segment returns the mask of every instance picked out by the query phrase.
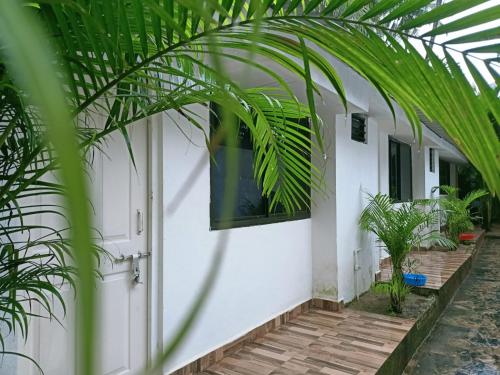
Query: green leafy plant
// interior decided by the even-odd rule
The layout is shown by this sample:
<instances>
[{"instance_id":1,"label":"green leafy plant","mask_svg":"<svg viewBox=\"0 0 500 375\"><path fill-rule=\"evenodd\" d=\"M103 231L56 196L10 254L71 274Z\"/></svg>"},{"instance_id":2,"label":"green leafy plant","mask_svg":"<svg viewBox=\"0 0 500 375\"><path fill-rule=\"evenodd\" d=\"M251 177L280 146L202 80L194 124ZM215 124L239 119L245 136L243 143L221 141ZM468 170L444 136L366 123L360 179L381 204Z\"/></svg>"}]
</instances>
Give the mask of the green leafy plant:
<instances>
[{"instance_id":1,"label":"green leafy plant","mask_svg":"<svg viewBox=\"0 0 500 375\"><path fill-rule=\"evenodd\" d=\"M95 314L94 271L95 267L82 157L83 151L95 146L111 132L118 131L128 140L127 126L140 119L168 110L177 111L199 129L198 118L185 105L214 101L249 125L256 152L262 156L256 166L256 178L263 183L265 195L276 197L274 201L292 210L309 197L308 189L297 188L318 181L308 173L308 158L295 150L310 146L322 151L321 120L316 116L315 101L320 91L311 78L312 73L320 73L335 88L343 105L347 102L342 81L328 59L334 58L342 62L373 84L394 114L394 100L405 112L418 138L422 134L417 109L430 120L439 122L483 176L491 192L500 192L500 173L499 142L492 127L485 126L489 114L500 119L496 87L490 87L480 72L478 65L497 77L498 58L488 58L487 53L499 51L496 43L456 53L453 46L492 39L494 29L474 33L472 27L499 18L499 6L446 23L439 23L482 2L454 0L429 9L431 1L357 1L337 0L315 1L209 1L65 0L22 2L3 0L0 5L0 148L3 153L10 134L21 129L27 136L24 145L32 147L20 157L7 147L5 155L12 167L2 174L2 210L18 210L19 217L41 214L44 208L29 211L20 197L31 195L36 188L41 195L57 192L63 196L71 233L71 252L76 266L79 303L80 355L81 375L93 374L93 347ZM303 81L312 124L313 142L298 139L296 133L303 134L307 129L295 132L284 124L284 101L299 103L287 83L271 66L277 66ZM154 364L155 373L177 348L200 310L214 279L220 259L219 255L215 260L205 286L174 340ZM231 62L253 68L273 80L273 88L243 89L227 72L224 65ZM97 112L108 118L104 129L95 129L85 120ZM461 37L436 44L434 37L466 30ZM56 171L62 185L52 186L46 176ZM249 113L260 113L260 122L254 124ZM210 148L216 147L217 139L207 139ZM468 70L474 81L472 85L462 69Z\"/></svg>"},{"instance_id":2,"label":"green leafy plant","mask_svg":"<svg viewBox=\"0 0 500 375\"><path fill-rule=\"evenodd\" d=\"M402 266L404 273L415 273L417 268L419 264L420 263L418 259L414 259L407 257L403 263Z\"/></svg>"},{"instance_id":3,"label":"green leafy plant","mask_svg":"<svg viewBox=\"0 0 500 375\"><path fill-rule=\"evenodd\" d=\"M405 284L404 280L402 278L392 277L389 281L379 282L375 283L372 288L374 292L389 295L390 301L390 310L394 313L402 313L402 307L407 296L411 291L411 287Z\"/></svg>"},{"instance_id":4,"label":"green leafy plant","mask_svg":"<svg viewBox=\"0 0 500 375\"><path fill-rule=\"evenodd\" d=\"M484 190L475 190L470 192L461 200L458 195L459 189L455 187L445 185L438 187L447 194L439 200L439 204L446 220L445 230L446 236L457 244L459 243L459 235L474 228L473 219L475 218L471 212L470 206L473 202L482 197L488 195L488 192Z\"/></svg>"},{"instance_id":5,"label":"green leafy plant","mask_svg":"<svg viewBox=\"0 0 500 375\"><path fill-rule=\"evenodd\" d=\"M438 211L432 208L429 201L414 201L396 205L390 197L379 193L375 196L368 194L369 202L360 217L359 222L361 229L375 234L377 238L385 247L391 259L392 267L392 276L390 282L381 287L388 291L391 301L391 309L397 313L401 313L404 297L407 293L407 289L402 287L403 283L403 268L406 257L414 247L419 247L423 244L438 244L449 248L454 245L451 241L441 236L438 230L433 229L438 222Z\"/></svg>"},{"instance_id":6,"label":"green leafy plant","mask_svg":"<svg viewBox=\"0 0 500 375\"><path fill-rule=\"evenodd\" d=\"M163 3L115 0L98 1L64 0L29 4L31 11L53 37L48 39L59 58L53 70L67 75L66 95L73 116L98 112L109 118L103 131L94 129L87 143L92 143L117 129L127 137L126 126L138 120L166 110L176 110L194 125L199 124L196 116L183 108L189 104L213 101L229 107L236 116L245 118L248 106L262 112L260 105L267 97L278 104L283 97L275 96L277 91L294 101L295 96L288 84L271 66L288 72L304 82L304 92L310 109L315 139L321 151L321 123L316 115L315 98L320 92L310 75L317 71L337 92L341 103L347 103L343 82L328 58L337 58L372 83L393 112L393 99L405 112L418 138L422 137L418 109L430 120L439 122L476 167L480 170L492 192L500 188L500 162L496 156L499 143L492 126L482 126L490 122L488 110L495 117L499 115L495 89L489 86L478 72L476 64L490 70L497 68L496 60L476 58L477 50L467 50L455 57L454 45L489 39L482 32L439 44L432 38L487 22L500 13L500 5L446 26L441 25L424 33L421 28L472 8L478 1L466 2L454 0L428 11L430 1L404 3L388 1L312 1L305 4L300 1L180 1L170 0ZM296 165L275 152L276 139L261 134L272 130L272 125L265 121L259 128L251 127L255 149L277 155L256 166L266 195L270 198L274 191L282 191L276 200L290 208L298 206L289 202L305 195L293 189L302 178L291 171ZM267 77L277 89L259 88L253 92L263 93L260 104L224 68L229 64L242 64ZM475 82L473 87L457 62L463 59ZM288 178L277 178L276 171L282 165L287 166ZM495 50L495 46L481 49L481 53ZM277 116L280 106L276 105L273 112ZM426 54L419 53L417 47L422 47Z\"/></svg>"}]
</instances>

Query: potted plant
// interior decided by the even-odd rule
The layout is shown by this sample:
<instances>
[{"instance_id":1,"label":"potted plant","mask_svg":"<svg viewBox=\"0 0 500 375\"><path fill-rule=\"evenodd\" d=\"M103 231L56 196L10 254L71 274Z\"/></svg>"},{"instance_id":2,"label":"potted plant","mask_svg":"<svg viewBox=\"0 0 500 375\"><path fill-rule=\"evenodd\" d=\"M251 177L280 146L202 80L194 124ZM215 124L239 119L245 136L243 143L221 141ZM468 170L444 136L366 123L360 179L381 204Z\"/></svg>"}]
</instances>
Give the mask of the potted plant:
<instances>
[{"instance_id":1,"label":"potted plant","mask_svg":"<svg viewBox=\"0 0 500 375\"><path fill-rule=\"evenodd\" d=\"M461 234L464 234L474 228L473 220L479 218L478 216L474 216L471 211L471 205L478 199L488 194L488 192L481 190L476 190L469 192L462 200L458 196L459 189L451 186L444 185L439 187L439 189L447 194L441 198L439 202L440 207L444 214L445 220L445 233L448 238L455 242L455 249L461 239ZM472 240L470 233L469 236L462 236L462 240Z\"/></svg>"},{"instance_id":2,"label":"potted plant","mask_svg":"<svg viewBox=\"0 0 500 375\"><path fill-rule=\"evenodd\" d=\"M359 220L361 229L375 234L378 240L386 247L392 262L392 276L390 281L376 286L376 288L390 294L390 307L393 312L402 313L402 305L406 296L411 289L404 281L403 269L405 260L413 247L419 247L425 243L432 245L436 244L447 247L453 247L454 243L441 235L436 228L439 212L430 205L431 201L416 201L403 203L397 206L389 196L380 194L374 196L369 194L369 203L363 211Z\"/></svg>"}]
</instances>

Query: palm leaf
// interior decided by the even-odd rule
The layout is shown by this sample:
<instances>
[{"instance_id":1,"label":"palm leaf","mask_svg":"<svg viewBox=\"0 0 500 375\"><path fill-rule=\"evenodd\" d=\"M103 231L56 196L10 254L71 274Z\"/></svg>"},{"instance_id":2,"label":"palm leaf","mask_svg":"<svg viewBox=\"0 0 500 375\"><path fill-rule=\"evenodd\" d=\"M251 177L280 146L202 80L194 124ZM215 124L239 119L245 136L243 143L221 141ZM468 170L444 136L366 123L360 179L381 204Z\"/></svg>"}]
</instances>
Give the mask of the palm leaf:
<instances>
[{"instance_id":1,"label":"palm leaf","mask_svg":"<svg viewBox=\"0 0 500 375\"><path fill-rule=\"evenodd\" d=\"M484 174L491 191L499 191L498 163L487 163L486 159L497 160L498 141L487 130L472 139L462 130L477 128L486 118L475 104L462 113L461 123L442 107L452 101L456 108L459 103L450 94L457 89L474 102L474 89L466 80L456 85L457 71L451 72L449 68L434 60L436 65L432 65L413 48L408 38L413 38L429 46L424 34L411 36L405 31L413 27L441 21L454 14L470 9L481 2L455 0L435 8L429 13L420 15L397 28L390 28L394 22L427 7L431 1L425 0L402 3L389 1L377 2L359 0L350 2L339 0L323 2L309 2L303 9L300 1L228 2L222 1L207 1L201 8L197 2L164 2L149 1L139 6L137 1L112 1L90 8L82 1L41 4L41 17L56 33L65 36L55 40L58 49L68 61L86 60L87 73L77 70L70 77L75 99L75 114L89 109L98 98L103 99L116 127L130 122L142 113L147 116L160 108L164 110L180 106L172 95L175 89L178 98L191 93L172 84L184 74L172 68L176 63L192 76L198 64L180 60L178 49L200 61L211 51L230 48L245 53L250 51L267 59L276 61L304 80L310 109L315 113L311 90L311 76L306 70L319 69L332 84L345 102L342 85L333 68L309 46L308 42L319 45L323 52L341 60L374 84L389 105L392 98L403 108L419 139L422 128L414 109L419 108L428 118L439 122L471 161ZM466 20L440 26L427 35L435 35L444 32L461 30L494 17L498 10L494 8L469 16ZM302 58L311 68L304 70L286 61L288 55ZM100 41L99 35L105 30L120 41L114 45ZM257 21L262 29L254 43L247 37ZM196 90L221 88L200 78ZM447 89L446 98L438 97L442 93L430 86L438 81ZM470 34L476 40L493 36L493 31ZM480 155L475 155L476 144L489 145L487 150ZM118 98L116 92L124 81L131 83ZM313 120L317 143L321 146L317 122ZM109 9L119 9L122 16L116 17L109 13ZM407 68L416 64L421 67L415 71ZM431 59L435 53L427 49ZM286 35L297 36L296 41ZM60 14L54 20L51 14ZM107 56L106 62L99 56ZM121 27L122 35L116 32Z\"/></svg>"}]
</instances>

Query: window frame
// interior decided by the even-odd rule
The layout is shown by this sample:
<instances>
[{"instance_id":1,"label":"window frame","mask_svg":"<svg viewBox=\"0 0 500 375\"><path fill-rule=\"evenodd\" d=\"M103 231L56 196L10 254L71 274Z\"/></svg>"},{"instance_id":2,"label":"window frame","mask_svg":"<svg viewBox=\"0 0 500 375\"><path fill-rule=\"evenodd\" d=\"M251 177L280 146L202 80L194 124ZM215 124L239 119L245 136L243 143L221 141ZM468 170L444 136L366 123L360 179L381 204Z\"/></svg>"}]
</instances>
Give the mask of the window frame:
<instances>
[{"instance_id":1,"label":"window frame","mask_svg":"<svg viewBox=\"0 0 500 375\"><path fill-rule=\"evenodd\" d=\"M388 150L389 158L388 162L389 166L389 171L388 175L389 183L389 195L392 200L396 203L412 202L413 198L413 158L411 145L404 142L398 140L392 137L389 137L389 144ZM408 199L403 199L402 196L401 160L401 144L409 148L409 163L410 167L409 182L409 189L410 193ZM391 180L392 180L391 167L391 144L395 144L397 147L396 163L398 172L396 178L396 195L393 194Z\"/></svg>"},{"instance_id":2,"label":"window frame","mask_svg":"<svg viewBox=\"0 0 500 375\"><path fill-rule=\"evenodd\" d=\"M223 230L247 227L292 221L308 219L311 217L311 212L310 207L305 210L300 210L296 211L292 214L288 214L285 212L270 212L270 202L268 196L261 196L264 206L265 215L260 215L250 216L242 218L229 220L218 220L216 219L213 195L213 191L215 190L215 173L216 169L211 158L209 162L210 173L209 171L210 185L210 200L209 204L210 220L210 230ZM215 116L212 109L209 117L210 135L212 138L212 132L217 125L213 123ZM214 103L210 103L210 108L213 108ZM308 117L307 120L310 126L310 120ZM240 144L239 148L242 148Z\"/></svg>"}]
</instances>

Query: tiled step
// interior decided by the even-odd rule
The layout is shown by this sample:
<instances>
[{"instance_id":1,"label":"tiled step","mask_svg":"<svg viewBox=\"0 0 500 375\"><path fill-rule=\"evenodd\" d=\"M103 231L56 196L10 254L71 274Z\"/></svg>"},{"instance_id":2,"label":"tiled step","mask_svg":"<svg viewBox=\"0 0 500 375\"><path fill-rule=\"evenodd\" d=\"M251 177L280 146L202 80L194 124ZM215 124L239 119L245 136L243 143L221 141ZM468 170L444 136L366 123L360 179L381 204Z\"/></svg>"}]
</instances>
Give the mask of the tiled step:
<instances>
[{"instance_id":1,"label":"tiled step","mask_svg":"<svg viewBox=\"0 0 500 375\"><path fill-rule=\"evenodd\" d=\"M229 355L213 366L200 373L204 375L240 375L315 374L360 375L375 374L414 325L412 320L356 311L348 308L341 312L332 312L316 309L306 312L251 344L244 345L241 349Z\"/></svg>"}]
</instances>

